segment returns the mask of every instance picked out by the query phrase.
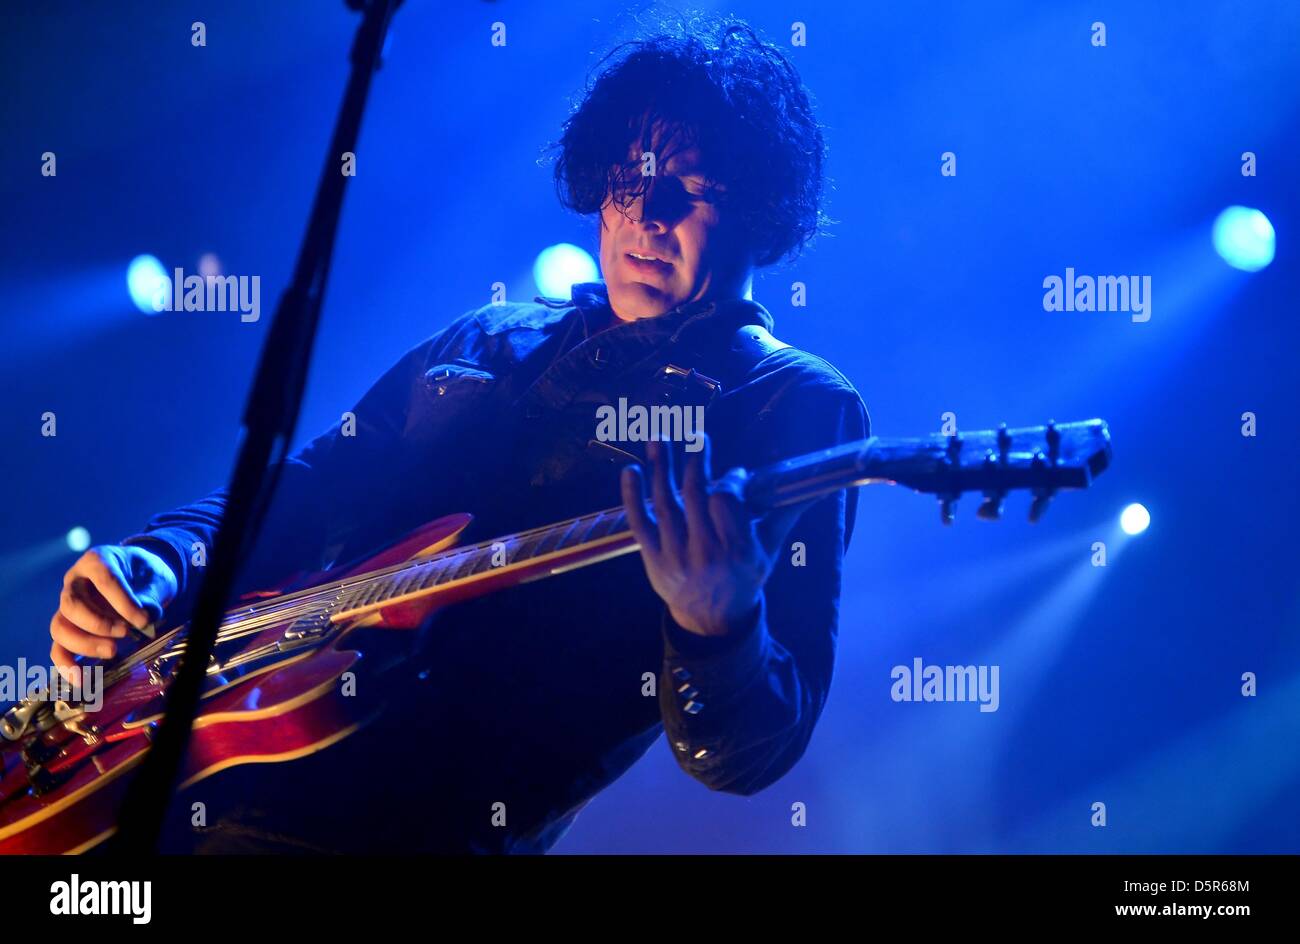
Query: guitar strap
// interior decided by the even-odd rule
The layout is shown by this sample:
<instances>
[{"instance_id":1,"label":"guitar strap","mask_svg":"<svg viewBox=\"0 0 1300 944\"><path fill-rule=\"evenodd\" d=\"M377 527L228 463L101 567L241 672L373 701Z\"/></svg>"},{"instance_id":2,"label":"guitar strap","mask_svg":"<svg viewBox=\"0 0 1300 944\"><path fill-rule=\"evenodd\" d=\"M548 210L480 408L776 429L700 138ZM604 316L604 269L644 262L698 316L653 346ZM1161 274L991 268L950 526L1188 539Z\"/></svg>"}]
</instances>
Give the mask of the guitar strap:
<instances>
[{"instance_id":1,"label":"guitar strap","mask_svg":"<svg viewBox=\"0 0 1300 944\"><path fill-rule=\"evenodd\" d=\"M655 372L655 377L666 393L665 399L671 402L702 402L707 406L714 398L741 384L752 369L772 353L791 346L775 338L763 325L751 324L735 328L725 348L719 345L708 347L684 339L673 345L659 358L662 362ZM674 390L686 396L671 396Z\"/></svg>"}]
</instances>

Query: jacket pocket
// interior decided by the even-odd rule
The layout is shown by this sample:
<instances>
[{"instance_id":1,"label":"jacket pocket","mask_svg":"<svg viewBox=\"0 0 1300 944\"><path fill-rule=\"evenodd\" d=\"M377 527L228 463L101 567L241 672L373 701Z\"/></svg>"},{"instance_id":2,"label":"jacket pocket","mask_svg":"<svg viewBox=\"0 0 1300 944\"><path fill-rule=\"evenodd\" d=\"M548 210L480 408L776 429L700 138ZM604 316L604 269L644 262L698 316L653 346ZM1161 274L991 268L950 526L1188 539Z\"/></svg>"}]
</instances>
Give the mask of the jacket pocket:
<instances>
[{"instance_id":1,"label":"jacket pocket","mask_svg":"<svg viewBox=\"0 0 1300 944\"><path fill-rule=\"evenodd\" d=\"M446 396L448 391L469 385L476 384L485 387L495 383L496 376L475 366L452 362L433 366L425 372L423 380L427 392L434 396Z\"/></svg>"},{"instance_id":2,"label":"jacket pocket","mask_svg":"<svg viewBox=\"0 0 1300 944\"><path fill-rule=\"evenodd\" d=\"M457 435L473 423L486 420L485 413L490 412L489 401L498 384L498 378L487 370L461 363L451 362L434 365L426 370L418 384L408 416L405 434L408 438L429 442L450 435Z\"/></svg>"}]
</instances>

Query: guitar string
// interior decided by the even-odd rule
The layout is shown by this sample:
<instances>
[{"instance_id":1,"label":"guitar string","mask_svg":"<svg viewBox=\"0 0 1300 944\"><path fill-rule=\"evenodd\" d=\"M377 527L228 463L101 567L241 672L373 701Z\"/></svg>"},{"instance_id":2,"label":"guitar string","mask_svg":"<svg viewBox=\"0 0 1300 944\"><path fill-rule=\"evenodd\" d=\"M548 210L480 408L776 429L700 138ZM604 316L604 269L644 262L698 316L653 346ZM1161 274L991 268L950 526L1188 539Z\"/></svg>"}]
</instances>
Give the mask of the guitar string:
<instances>
[{"instance_id":1,"label":"guitar string","mask_svg":"<svg viewBox=\"0 0 1300 944\"><path fill-rule=\"evenodd\" d=\"M612 507L517 532L502 538L489 539L473 545L455 547L418 561L403 561L375 571L279 596L269 603L248 605L236 609L248 615L234 619L227 618L219 625L216 643L221 644L253 634L273 625L319 612L322 604L338 600L341 594L383 581L395 574L433 566L468 554L480 554L500 543L513 539L518 542L536 535L561 531L566 536L575 523L591 518L594 527L607 517L615 518L615 529L595 540L605 540L628 531L624 506ZM107 684L115 684L144 662L166 655L184 653L184 633L189 623L177 627L113 665L106 674ZM476 575L472 573L424 589L430 593L447 589ZM591 539L562 549L566 551L577 551L595 542ZM653 516L654 500L647 497L644 503Z\"/></svg>"},{"instance_id":2,"label":"guitar string","mask_svg":"<svg viewBox=\"0 0 1300 944\"><path fill-rule=\"evenodd\" d=\"M454 547L429 557L414 561L403 561L375 571L278 596L272 602L246 605L235 609L247 615L232 619L228 615L218 627L217 644L233 641L271 626L323 611L323 605L339 601L342 594L384 581L396 574L434 566L467 555L477 555L499 543L513 539L519 541L540 534L564 530L561 542L577 522L591 517L594 526L610 514L618 520L627 517L622 505L609 508L529 529L501 538L486 540L475 545ZM106 674L107 684L115 684L143 662L168 654L182 654L185 650L184 631L189 628L187 623L176 627L112 666ZM625 521L616 521L616 529L596 539L583 541L566 548L552 548L548 553L558 550L577 551L599 540L605 540L628 531ZM419 595L431 594L461 583L477 575L471 572L462 577L420 588ZM853 484L865 484L872 479L863 477ZM653 500L647 498L646 504L653 515ZM243 654L236 654L235 659L242 659ZM882 443L875 441L877 450Z\"/></svg>"},{"instance_id":3,"label":"guitar string","mask_svg":"<svg viewBox=\"0 0 1300 944\"><path fill-rule=\"evenodd\" d=\"M565 548L556 547L549 550L578 551L590 545L628 532L625 507L614 506L471 545L454 547L427 558L402 562L357 576L278 596L272 602L247 605L234 610L247 615L232 619L228 614L219 626L216 641L218 645L252 635L268 627L325 611L324 607L339 600L343 594L379 583L397 574L435 566L465 555L479 555L499 544L513 539L518 543L530 537L561 532L561 545L576 523L592 518L593 529L607 517L614 518L614 529L596 539L586 540ZM187 623L176 627L110 667L105 680L108 685L116 684L143 663L156 658L184 654ZM474 572L421 589L418 595L427 595L442 591L477 576ZM238 653L228 665L247 660L244 653ZM654 507L653 499L647 497L644 503L652 516ZM530 551L526 560L538 555Z\"/></svg>"},{"instance_id":4,"label":"guitar string","mask_svg":"<svg viewBox=\"0 0 1300 944\"><path fill-rule=\"evenodd\" d=\"M272 602L246 605L235 610L247 614L234 620L228 617L219 625L216 644L222 644L252 635L269 627L324 611L322 606L339 600L342 594L384 581L396 574L434 566L466 555L478 555L500 543L512 540L519 542L534 536L559 532L566 537L577 522L592 518L593 527L609 516L614 518L614 529L601 537L559 549L572 552L628 532L625 507L621 506L607 508L466 546L458 546L417 561L405 561L357 576L278 596ZM180 625L113 665L106 674L105 683L111 685L122 680L141 664L156 658L184 654L187 623ZM420 596L444 591L477 575L472 573L421 589ZM654 499L647 497L644 503L652 516L654 508ZM237 653L230 665L247 660Z\"/></svg>"},{"instance_id":5,"label":"guitar string","mask_svg":"<svg viewBox=\"0 0 1300 944\"><path fill-rule=\"evenodd\" d=\"M513 540L517 542L543 533L564 530L566 534L578 522L591 518L594 526L608 516L625 517L621 505L582 515L471 545L452 548L428 558L403 562L360 575L283 595L265 604L252 604L236 609L245 616L224 620L218 632L217 643L221 644L246 637L273 625L324 611L322 605L337 601L341 594L385 581L396 574L435 567L438 563L488 550L497 544ZM128 676L134 668L155 658L182 654L185 650L184 630L188 628L188 623L176 627L112 666L106 674L105 683L111 685ZM442 591L471 578L474 574L467 575L423 589L429 592ZM627 530L620 529L593 540L562 548L566 551L577 551L599 540L606 540Z\"/></svg>"},{"instance_id":6,"label":"guitar string","mask_svg":"<svg viewBox=\"0 0 1300 944\"><path fill-rule=\"evenodd\" d=\"M408 560L360 575L281 595L269 603L245 605L234 610L246 614L233 620L228 614L219 626L215 643L219 645L257 633L268 627L325 611L324 607L339 600L342 594L379 583L397 574L435 566L465 555L478 555L500 543L513 540L518 543L533 536L562 532L562 540L578 522L592 518L593 529L608 517L614 518L614 529L597 539L585 540L569 547L549 550L578 551L590 545L628 532L625 507L615 506L466 546L458 546L417 561ZM105 674L105 684L113 685L130 675L135 668L153 659L174 655L178 657L185 652L185 622L112 665ZM418 595L427 595L445 590L477 576L472 573L421 589ZM244 653L237 653L227 665L247 661ZM647 496L644 503L652 516L655 502Z\"/></svg>"}]
</instances>

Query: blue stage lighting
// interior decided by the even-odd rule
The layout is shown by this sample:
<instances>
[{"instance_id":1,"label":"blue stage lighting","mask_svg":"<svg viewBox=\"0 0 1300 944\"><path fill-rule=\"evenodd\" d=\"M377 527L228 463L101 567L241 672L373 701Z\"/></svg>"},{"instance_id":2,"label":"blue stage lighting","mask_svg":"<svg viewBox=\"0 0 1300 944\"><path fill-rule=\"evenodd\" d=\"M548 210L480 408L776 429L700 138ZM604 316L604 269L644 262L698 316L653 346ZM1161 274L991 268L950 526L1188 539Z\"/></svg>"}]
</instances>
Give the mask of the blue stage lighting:
<instances>
[{"instance_id":1,"label":"blue stage lighting","mask_svg":"<svg viewBox=\"0 0 1300 944\"><path fill-rule=\"evenodd\" d=\"M534 264L534 277L540 295L568 299L573 284L594 281L599 278L597 266L591 255L580 247L567 243L560 243L549 247L540 252Z\"/></svg>"},{"instance_id":2,"label":"blue stage lighting","mask_svg":"<svg viewBox=\"0 0 1300 944\"><path fill-rule=\"evenodd\" d=\"M1230 265L1237 269L1252 272L1261 270L1271 263L1275 254L1275 234L1273 226L1264 213L1256 209L1239 206L1230 206L1219 214L1213 226L1213 243L1218 254Z\"/></svg>"},{"instance_id":3,"label":"blue stage lighting","mask_svg":"<svg viewBox=\"0 0 1300 944\"><path fill-rule=\"evenodd\" d=\"M66 539L67 544L70 549L75 552L81 552L86 550L90 546L91 540L90 534L86 528L77 526L71 529L67 532Z\"/></svg>"},{"instance_id":4,"label":"blue stage lighting","mask_svg":"<svg viewBox=\"0 0 1300 944\"><path fill-rule=\"evenodd\" d=\"M171 294L171 284L165 269L156 257L147 254L135 257L129 264L127 272L127 284L132 301L141 312L153 315L166 308Z\"/></svg>"},{"instance_id":5,"label":"blue stage lighting","mask_svg":"<svg viewBox=\"0 0 1300 944\"><path fill-rule=\"evenodd\" d=\"M1123 509L1120 518L1120 526L1124 533L1131 536L1139 534L1146 530L1150 523L1150 515L1147 509L1140 503L1132 503Z\"/></svg>"}]
</instances>

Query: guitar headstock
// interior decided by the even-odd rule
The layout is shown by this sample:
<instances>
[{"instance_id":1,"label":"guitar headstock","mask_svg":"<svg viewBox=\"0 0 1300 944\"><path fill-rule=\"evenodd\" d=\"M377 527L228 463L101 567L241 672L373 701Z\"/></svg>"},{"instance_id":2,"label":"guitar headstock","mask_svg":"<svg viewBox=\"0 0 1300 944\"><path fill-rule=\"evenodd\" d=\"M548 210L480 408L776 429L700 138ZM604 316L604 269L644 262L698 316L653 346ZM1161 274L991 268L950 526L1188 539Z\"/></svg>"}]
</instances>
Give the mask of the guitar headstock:
<instances>
[{"instance_id":1,"label":"guitar headstock","mask_svg":"<svg viewBox=\"0 0 1300 944\"><path fill-rule=\"evenodd\" d=\"M921 439L876 439L870 454L872 475L939 497L944 524L952 522L955 502L965 493L976 492L984 497L977 516L991 520L1001 516L1003 499L1012 491L1029 491L1033 497L1028 517L1036 522L1057 490L1085 488L1109 466L1111 451L1109 432L1105 421L1096 420L1009 429L966 431L950 436L934 435Z\"/></svg>"}]
</instances>

